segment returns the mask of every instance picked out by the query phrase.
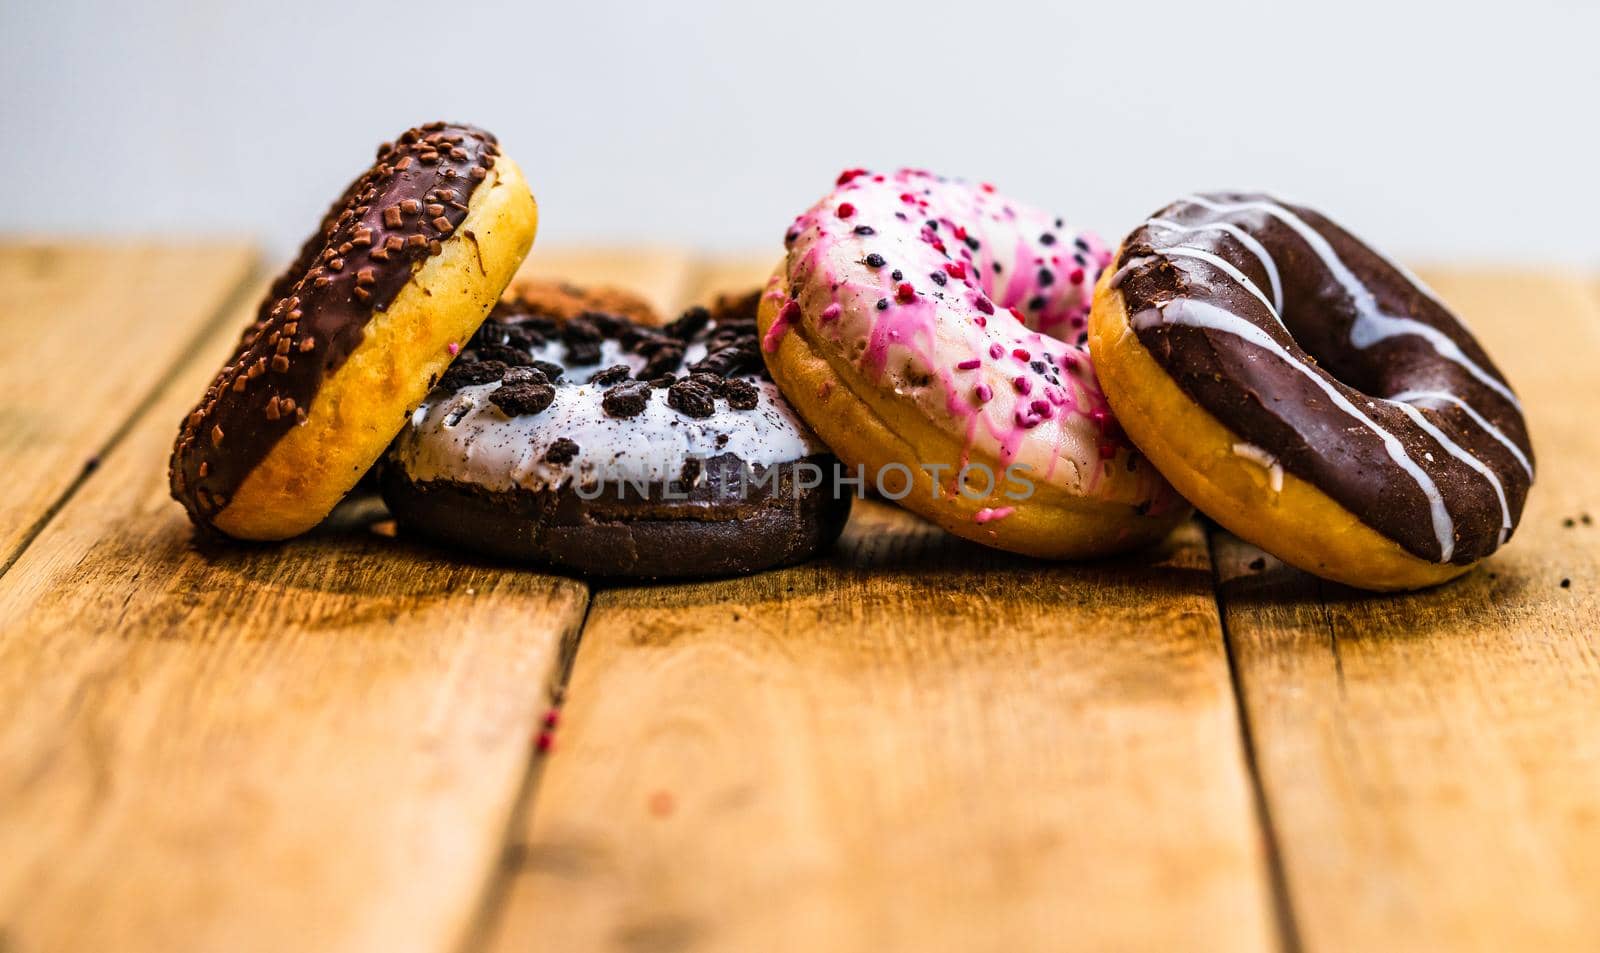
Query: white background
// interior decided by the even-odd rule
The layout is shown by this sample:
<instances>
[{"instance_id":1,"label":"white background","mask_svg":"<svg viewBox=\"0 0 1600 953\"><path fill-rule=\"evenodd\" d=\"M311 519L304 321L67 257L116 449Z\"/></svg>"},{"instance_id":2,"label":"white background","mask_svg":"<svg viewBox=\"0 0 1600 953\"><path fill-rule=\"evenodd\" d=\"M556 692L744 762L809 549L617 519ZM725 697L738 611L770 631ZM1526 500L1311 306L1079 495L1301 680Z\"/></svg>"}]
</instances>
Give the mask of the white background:
<instances>
[{"instance_id":1,"label":"white background","mask_svg":"<svg viewBox=\"0 0 1600 953\"><path fill-rule=\"evenodd\" d=\"M526 171L544 210L540 242L652 241L717 250L778 250L787 221L826 190L841 167L913 165L984 180L1115 239L1153 209L1186 190L1261 187L1319 207L1388 250L1415 260L1600 263L1600 1L1263 3L1234 0L1149 0L1141 3L707 2L629 4L575 1L486 6L440 0L427 3L0 0L2 231L258 234L276 254L291 250L381 140L434 117L473 121L493 130Z\"/></svg>"}]
</instances>

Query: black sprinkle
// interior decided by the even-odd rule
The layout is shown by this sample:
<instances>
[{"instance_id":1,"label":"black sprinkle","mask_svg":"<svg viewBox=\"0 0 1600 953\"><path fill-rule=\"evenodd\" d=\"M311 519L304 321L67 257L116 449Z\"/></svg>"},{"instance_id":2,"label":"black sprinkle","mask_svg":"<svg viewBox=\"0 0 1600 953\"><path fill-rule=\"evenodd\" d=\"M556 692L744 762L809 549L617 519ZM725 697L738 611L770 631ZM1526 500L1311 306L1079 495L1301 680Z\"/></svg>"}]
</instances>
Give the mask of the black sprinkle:
<instances>
[{"instance_id":1,"label":"black sprinkle","mask_svg":"<svg viewBox=\"0 0 1600 953\"><path fill-rule=\"evenodd\" d=\"M564 464L570 462L578 453L580 449L579 445L569 438L563 437L553 442L547 451L544 458L546 462L557 464Z\"/></svg>"},{"instance_id":2,"label":"black sprinkle","mask_svg":"<svg viewBox=\"0 0 1600 953\"><path fill-rule=\"evenodd\" d=\"M888 299L884 298L880 298L876 303L876 308L881 311L887 309L889 305Z\"/></svg>"},{"instance_id":3,"label":"black sprinkle","mask_svg":"<svg viewBox=\"0 0 1600 953\"><path fill-rule=\"evenodd\" d=\"M630 376L631 370L627 364L616 364L595 373L589 378L589 383L602 385L607 387L625 380Z\"/></svg>"},{"instance_id":4,"label":"black sprinkle","mask_svg":"<svg viewBox=\"0 0 1600 953\"><path fill-rule=\"evenodd\" d=\"M503 377L508 366L497 360L475 362L457 362L451 365L439 379L437 387L449 393L454 393L465 387L497 381Z\"/></svg>"},{"instance_id":5,"label":"black sprinkle","mask_svg":"<svg viewBox=\"0 0 1600 953\"><path fill-rule=\"evenodd\" d=\"M534 361L526 350L514 346L490 343L474 348L475 357L479 360L499 360L508 366L530 366Z\"/></svg>"},{"instance_id":6,"label":"black sprinkle","mask_svg":"<svg viewBox=\"0 0 1600 953\"><path fill-rule=\"evenodd\" d=\"M947 285L947 276L942 272L937 271L930 273L929 277L935 284L941 287Z\"/></svg>"},{"instance_id":7,"label":"black sprinkle","mask_svg":"<svg viewBox=\"0 0 1600 953\"><path fill-rule=\"evenodd\" d=\"M886 262L882 255L875 253L871 253L866 256L865 263L872 268L881 268Z\"/></svg>"},{"instance_id":8,"label":"black sprinkle","mask_svg":"<svg viewBox=\"0 0 1600 953\"><path fill-rule=\"evenodd\" d=\"M704 307L696 306L687 310L679 317L662 328L663 332L669 337L682 341L689 341L706 326L710 319L710 311Z\"/></svg>"},{"instance_id":9,"label":"black sprinkle","mask_svg":"<svg viewBox=\"0 0 1600 953\"><path fill-rule=\"evenodd\" d=\"M539 381L503 384L489 394L489 400L510 417L538 414L548 407L554 399L555 391L541 373Z\"/></svg>"},{"instance_id":10,"label":"black sprinkle","mask_svg":"<svg viewBox=\"0 0 1600 953\"><path fill-rule=\"evenodd\" d=\"M866 225L860 225L855 227L854 232L856 235L865 236L871 236L876 234L875 230L870 226Z\"/></svg>"},{"instance_id":11,"label":"black sprinkle","mask_svg":"<svg viewBox=\"0 0 1600 953\"><path fill-rule=\"evenodd\" d=\"M759 403L759 389L749 381L741 378L735 378L724 381L723 394L732 409L739 410L755 410Z\"/></svg>"},{"instance_id":12,"label":"black sprinkle","mask_svg":"<svg viewBox=\"0 0 1600 953\"><path fill-rule=\"evenodd\" d=\"M649 400L649 385L638 381L626 381L610 388L602 395L602 408L607 415L620 418L631 418L643 412Z\"/></svg>"},{"instance_id":13,"label":"black sprinkle","mask_svg":"<svg viewBox=\"0 0 1600 953\"><path fill-rule=\"evenodd\" d=\"M667 390L667 402L670 407L691 418L703 418L711 416L715 411L715 398L711 391L696 381L685 379L674 384Z\"/></svg>"},{"instance_id":14,"label":"black sprinkle","mask_svg":"<svg viewBox=\"0 0 1600 953\"><path fill-rule=\"evenodd\" d=\"M1053 246L1056 242L1056 236L1052 233L1046 232L1041 235L1039 239L1040 243L1046 246Z\"/></svg>"}]
</instances>

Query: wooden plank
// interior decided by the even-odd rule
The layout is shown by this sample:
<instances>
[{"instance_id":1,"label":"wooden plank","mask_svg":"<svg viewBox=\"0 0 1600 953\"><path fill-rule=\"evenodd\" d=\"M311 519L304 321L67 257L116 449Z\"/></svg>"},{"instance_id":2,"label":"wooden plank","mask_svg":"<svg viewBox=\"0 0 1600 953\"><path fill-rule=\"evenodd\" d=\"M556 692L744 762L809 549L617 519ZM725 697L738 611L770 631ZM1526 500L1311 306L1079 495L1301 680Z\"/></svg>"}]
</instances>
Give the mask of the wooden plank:
<instances>
[{"instance_id":1,"label":"wooden plank","mask_svg":"<svg viewBox=\"0 0 1600 953\"><path fill-rule=\"evenodd\" d=\"M863 503L835 554L809 565L740 579L667 587L623 587L596 593L580 644L562 724L517 851L518 864L493 933L493 950L922 951L1105 949L1259 950L1274 947L1270 899L1206 556L1197 528L1188 525L1165 550L1096 565L1049 564L999 554L956 539L888 505ZM730 290L760 282L769 261L701 276L698 288Z\"/></svg>"},{"instance_id":2,"label":"wooden plank","mask_svg":"<svg viewBox=\"0 0 1600 953\"><path fill-rule=\"evenodd\" d=\"M135 410L194 341L205 323L216 318L225 298L244 283L256 258L249 244L235 241L187 245L118 245L0 241L0 333L9 345L0 355L0 469L7 475L7 491L0 495L0 572L9 565L56 505L94 463Z\"/></svg>"},{"instance_id":3,"label":"wooden plank","mask_svg":"<svg viewBox=\"0 0 1600 953\"><path fill-rule=\"evenodd\" d=\"M1367 596L1315 581L1268 559L1265 572L1250 569L1261 553L1224 533L1215 540L1222 600L1271 817L1278 832L1292 902L1305 950L1595 950L1600 934L1600 602L1600 433L1593 416L1600 402L1600 308L1584 279L1563 275L1438 273L1431 281L1477 330L1522 394L1534 438L1540 474L1515 540L1483 568L1444 588L1400 597Z\"/></svg>"},{"instance_id":4,"label":"wooden plank","mask_svg":"<svg viewBox=\"0 0 1600 953\"><path fill-rule=\"evenodd\" d=\"M177 422L222 358L248 308L216 330L0 583L0 933L14 950L446 950L460 942L504 838L510 810L524 782L560 648L581 621L588 593L581 582L459 558L387 537L357 507L316 535L279 546L196 548L180 509L167 498L165 460ZM559 256L545 255L542 266L560 269Z\"/></svg>"}]
</instances>

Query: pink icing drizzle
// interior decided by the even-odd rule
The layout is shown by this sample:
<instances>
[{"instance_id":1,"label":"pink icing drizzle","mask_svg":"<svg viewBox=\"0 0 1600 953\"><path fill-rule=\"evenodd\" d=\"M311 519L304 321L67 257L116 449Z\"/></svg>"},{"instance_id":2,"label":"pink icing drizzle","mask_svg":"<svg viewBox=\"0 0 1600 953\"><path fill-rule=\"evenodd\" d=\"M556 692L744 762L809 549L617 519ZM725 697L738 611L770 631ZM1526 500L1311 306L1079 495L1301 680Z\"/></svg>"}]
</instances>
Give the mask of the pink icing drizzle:
<instances>
[{"instance_id":1,"label":"pink icing drizzle","mask_svg":"<svg viewBox=\"0 0 1600 953\"><path fill-rule=\"evenodd\" d=\"M853 168L840 176L836 191L796 219L787 236L786 275L792 294L762 339L769 353L795 323L815 320L812 329L855 363L867 380L919 401L928 414L947 414L964 438L959 460L967 462L976 443L987 443L1004 466L1025 459L1038 477L1054 478L1063 456L1075 464L1066 475L1081 493L1093 493L1111 476L1142 503L1157 509L1171 489L1139 460L1114 421L1088 360L1084 328L1093 286L1112 254L1096 237L994 192L912 169L881 176ZM986 511L1001 519L1011 507Z\"/></svg>"}]
</instances>

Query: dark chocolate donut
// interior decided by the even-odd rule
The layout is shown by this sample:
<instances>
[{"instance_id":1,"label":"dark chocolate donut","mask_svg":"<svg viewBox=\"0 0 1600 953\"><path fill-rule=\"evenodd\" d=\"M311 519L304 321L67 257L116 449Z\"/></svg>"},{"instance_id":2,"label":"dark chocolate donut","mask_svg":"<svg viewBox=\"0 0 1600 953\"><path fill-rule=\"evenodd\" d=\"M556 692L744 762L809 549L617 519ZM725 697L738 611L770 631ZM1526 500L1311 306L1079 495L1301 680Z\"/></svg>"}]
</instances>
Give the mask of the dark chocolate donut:
<instances>
[{"instance_id":1,"label":"dark chocolate donut","mask_svg":"<svg viewBox=\"0 0 1600 953\"><path fill-rule=\"evenodd\" d=\"M696 307L665 327L598 308L627 301L608 291L585 296L593 309L571 316L572 288L526 286L498 307L395 441L384 463L384 497L402 527L450 545L593 576L665 578L724 575L791 563L815 554L839 536L851 504L834 479L835 460L795 416L765 373L755 336L755 296L723 303L715 313Z\"/></svg>"},{"instance_id":2,"label":"dark chocolate donut","mask_svg":"<svg viewBox=\"0 0 1600 953\"><path fill-rule=\"evenodd\" d=\"M1120 296L1124 318L1149 356L1186 395L1246 444L1241 452L1311 483L1371 528L1422 561L1467 567L1505 543L1516 526L1534 475L1533 453L1518 399L1482 347L1436 295L1403 268L1315 211L1256 194L1188 196L1163 209L1127 236L1106 287ZM1124 410L1107 387L1120 419Z\"/></svg>"},{"instance_id":3,"label":"dark chocolate donut","mask_svg":"<svg viewBox=\"0 0 1600 953\"><path fill-rule=\"evenodd\" d=\"M466 339L492 305L532 242L536 219L533 201L514 164L500 157L494 136L471 126L436 123L407 131L379 148L376 162L347 188L287 270L276 280L231 357L181 426L170 462L171 491L197 525L245 538L278 539L310 527L362 476L393 434L378 432L408 411L450 359L447 343ZM341 373L363 347L381 350L389 371L360 367L350 381L340 381ZM337 408L318 408L319 401L333 390L349 389ZM285 446L298 428L307 428L306 447ZM400 308L396 300L411 284L416 302ZM423 264L443 259L431 272Z\"/></svg>"}]
</instances>

